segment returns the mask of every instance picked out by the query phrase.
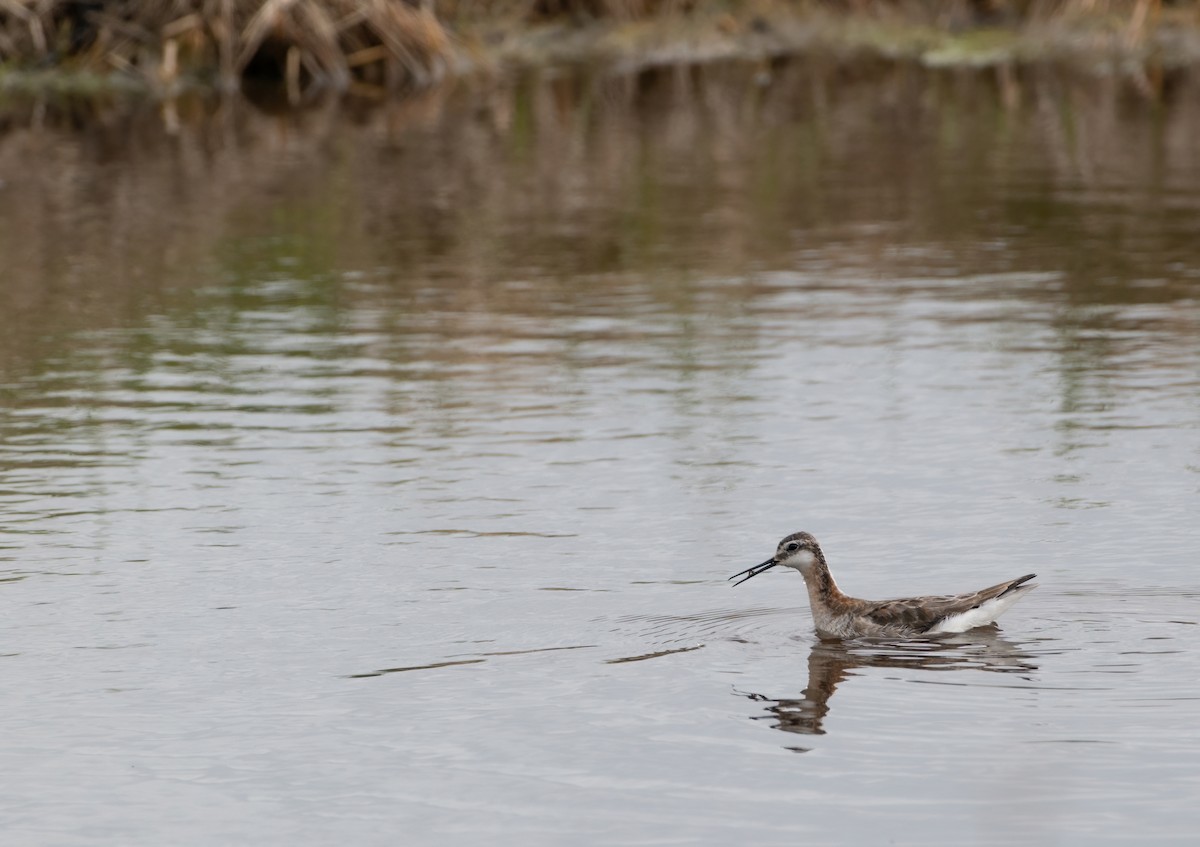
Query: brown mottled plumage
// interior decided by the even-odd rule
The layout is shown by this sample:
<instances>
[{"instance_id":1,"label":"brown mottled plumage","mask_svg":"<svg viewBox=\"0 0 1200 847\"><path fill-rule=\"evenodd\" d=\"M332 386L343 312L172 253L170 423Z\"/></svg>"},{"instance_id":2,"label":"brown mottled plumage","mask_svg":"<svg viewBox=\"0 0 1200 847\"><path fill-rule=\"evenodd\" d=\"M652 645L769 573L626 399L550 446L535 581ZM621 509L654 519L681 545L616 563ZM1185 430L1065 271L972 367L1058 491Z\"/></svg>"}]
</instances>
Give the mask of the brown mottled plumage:
<instances>
[{"instance_id":1,"label":"brown mottled plumage","mask_svg":"<svg viewBox=\"0 0 1200 847\"><path fill-rule=\"evenodd\" d=\"M822 551L813 536L804 531L784 537L772 558L731 577L746 575L738 584L777 565L784 565L799 570L805 579L816 630L821 637L898 637L926 636L963 631L991 623L1016 600L1036 586L1023 584L1036 577L1030 574L974 592L960 595L928 596L879 601L868 601L850 597L841 592L834 581Z\"/></svg>"}]
</instances>

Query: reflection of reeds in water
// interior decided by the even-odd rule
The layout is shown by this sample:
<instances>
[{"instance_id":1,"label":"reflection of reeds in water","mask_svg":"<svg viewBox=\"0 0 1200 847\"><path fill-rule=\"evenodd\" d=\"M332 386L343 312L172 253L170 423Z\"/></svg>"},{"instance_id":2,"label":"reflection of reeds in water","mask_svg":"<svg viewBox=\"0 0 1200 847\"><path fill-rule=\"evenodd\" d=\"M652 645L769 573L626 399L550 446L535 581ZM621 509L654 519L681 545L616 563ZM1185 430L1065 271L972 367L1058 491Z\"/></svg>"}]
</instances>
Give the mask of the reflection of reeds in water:
<instances>
[{"instance_id":1,"label":"reflection of reeds in water","mask_svg":"<svg viewBox=\"0 0 1200 847\"><path fill-rule=\"evenodd\" d=\"M773 721L774 727L785 732L809 735L825 735L823 723L830 710L829 702L839 685L858 670L866 668L890 668L911 671L951 671L974 670L999 673L1027 674L1037 669L1032 655L997 635L997 629L993 626L942 639L928 641L862 642L818 641L811 649L808 664L808 682L800 697L775 697L757 693L738 692L750 700L770 704L765 707L766 714L755 718ZM789 747L798 752L806 752L806 747Z\"/></svg>"},{"instance_id":2,"label":"reflection of reeds in water","mask_svg":"<svg viewBox=\"0 0 1200 847\"><path fill-rule=\"evenodd\" d=\"M171 122L144 105L11 100L0 128L0 247L8 278L0 291L0 347L24 357L40 339L84 321L94 328L157 308L172 289L263 272L231 245L284 236L306 275L327 280L330 302L371 307L422 289L422 307L475 316L542 315L568 298L579 310L611 308L616 294L633 284L683 315L741 313L770 292L748 273L816 267L861 279L925 273L932 263L960 274L1065 269L1063 284L1002 292L1023 302L1071 306L1194 298L1195 282L1169 269L1194 259L1195 138L1200 136L1197 76L1183 71L1167 76L1163 103L1150 105L1125 82L1047 67L1013 73L1021 93L1010 107L994 71L933 71L905 64L808 60L771 63L767 82L754 65L737 64L614 75L505 76L480 86L438 87L415 97L352 110L330 99L293 115L267 114L240 100L180 99ZM391 273L387 286L341 285L345 272ZM692 273L744 282L700 291L687 282ZM1019 246L1020 252L979 250L999 237ZM1162 278L1157 288L1136 285L1144 278ZM827 284L841 284L835 273L820 271Z\"/></svg>"}]
</instances>

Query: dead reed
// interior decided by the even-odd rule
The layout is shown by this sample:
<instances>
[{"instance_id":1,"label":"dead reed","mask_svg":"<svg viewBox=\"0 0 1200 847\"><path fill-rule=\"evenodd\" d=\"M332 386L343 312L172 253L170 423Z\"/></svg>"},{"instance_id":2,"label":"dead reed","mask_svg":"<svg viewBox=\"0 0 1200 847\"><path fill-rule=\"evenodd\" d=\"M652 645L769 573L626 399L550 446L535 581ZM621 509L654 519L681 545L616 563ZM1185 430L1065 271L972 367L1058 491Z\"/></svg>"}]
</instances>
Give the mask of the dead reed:
<instances>
[{"instance_id":1,"label":"dead reed","mask_svg":"<svg viewBox=\"0 0 1200 847\"><path fill-rule=\"evenodd\" d=\"M430 84L440 78L466 50L466 31L475 42L488 26L518 33L549 25L578 30L590 24L611 27L650 20L663 22L670 41L670 21L706 20L720 33L769 32L781 21L811 20L901 24L957 33L977 27L1000 27L1018 31L1042 27L1064 27L1116 37L1132 48L1162 26L1188 25L1200 29L1200 0L810 0L0 0L0 68L59 68L103 74L114 71L134 75L159 91L170 93L189 81L231 88L247 77L264 77L283 84L294 100L309 86L381 90Z\"/></svg>"},{"instance_id":2,"label":"dead reed","mask_svg":"<svg viewBox=\"0 0 1200 847\"><path fill-rule=\"evenodd\" d=\"M428 0L193 0L0 0L0 63L21 67L62 67L103 73L114 70L134 73L158 89L171 90L185 80L201 80L232 88L246 76L262 76L286 82L290 94L311 81L343 89L357 83L379 85L428 84L444 74L450 54L450 39Z\"/></svg>"}]
</instances>

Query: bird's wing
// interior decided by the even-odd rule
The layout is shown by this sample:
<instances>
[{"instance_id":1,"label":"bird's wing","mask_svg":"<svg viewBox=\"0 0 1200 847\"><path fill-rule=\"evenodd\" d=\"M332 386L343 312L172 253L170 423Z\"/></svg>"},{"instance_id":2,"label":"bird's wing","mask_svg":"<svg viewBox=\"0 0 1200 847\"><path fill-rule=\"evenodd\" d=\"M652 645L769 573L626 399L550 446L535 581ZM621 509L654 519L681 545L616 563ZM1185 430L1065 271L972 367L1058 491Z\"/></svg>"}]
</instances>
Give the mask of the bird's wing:
<instances>
[{"instance_id":1,"label":"bird's wing","mask_svg":"<svg viewBox=\"0 0 1200 847\"><path fill-rule=\"evenodd\" d=\"M863 614L880 625L902 625L924 633L946 617L968 611L988 601L1002 596L1035 577L1034 573L974 592L959 595L929 596L897 599L873 603L863 610Z\"/></svg>"}]
</instances>

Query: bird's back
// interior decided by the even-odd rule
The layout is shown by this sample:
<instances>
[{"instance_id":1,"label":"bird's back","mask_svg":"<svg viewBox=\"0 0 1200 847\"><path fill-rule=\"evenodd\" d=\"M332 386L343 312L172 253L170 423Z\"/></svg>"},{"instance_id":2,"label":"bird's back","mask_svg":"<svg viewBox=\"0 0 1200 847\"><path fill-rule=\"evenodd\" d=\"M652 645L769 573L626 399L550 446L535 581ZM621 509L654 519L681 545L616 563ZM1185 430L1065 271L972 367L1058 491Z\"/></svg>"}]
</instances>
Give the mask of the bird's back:
<instances>
[{"instance_id":1,"label":"bird's back","mask_svg":"<svg viewBox=\"0 0 1200 847\"><path fill-rule=\"evenodd\" d=\"M1029 574L1016 579L1008 581L968 594L913 597L874 602L848 598L844 609L829 609L815 621L818 631L836 637L851 637L855 636L878 637L925 635L961 632L991 623L1021 597L1036 586L1026 583L1036 575Z\"/></svg>"}]
</instances>

